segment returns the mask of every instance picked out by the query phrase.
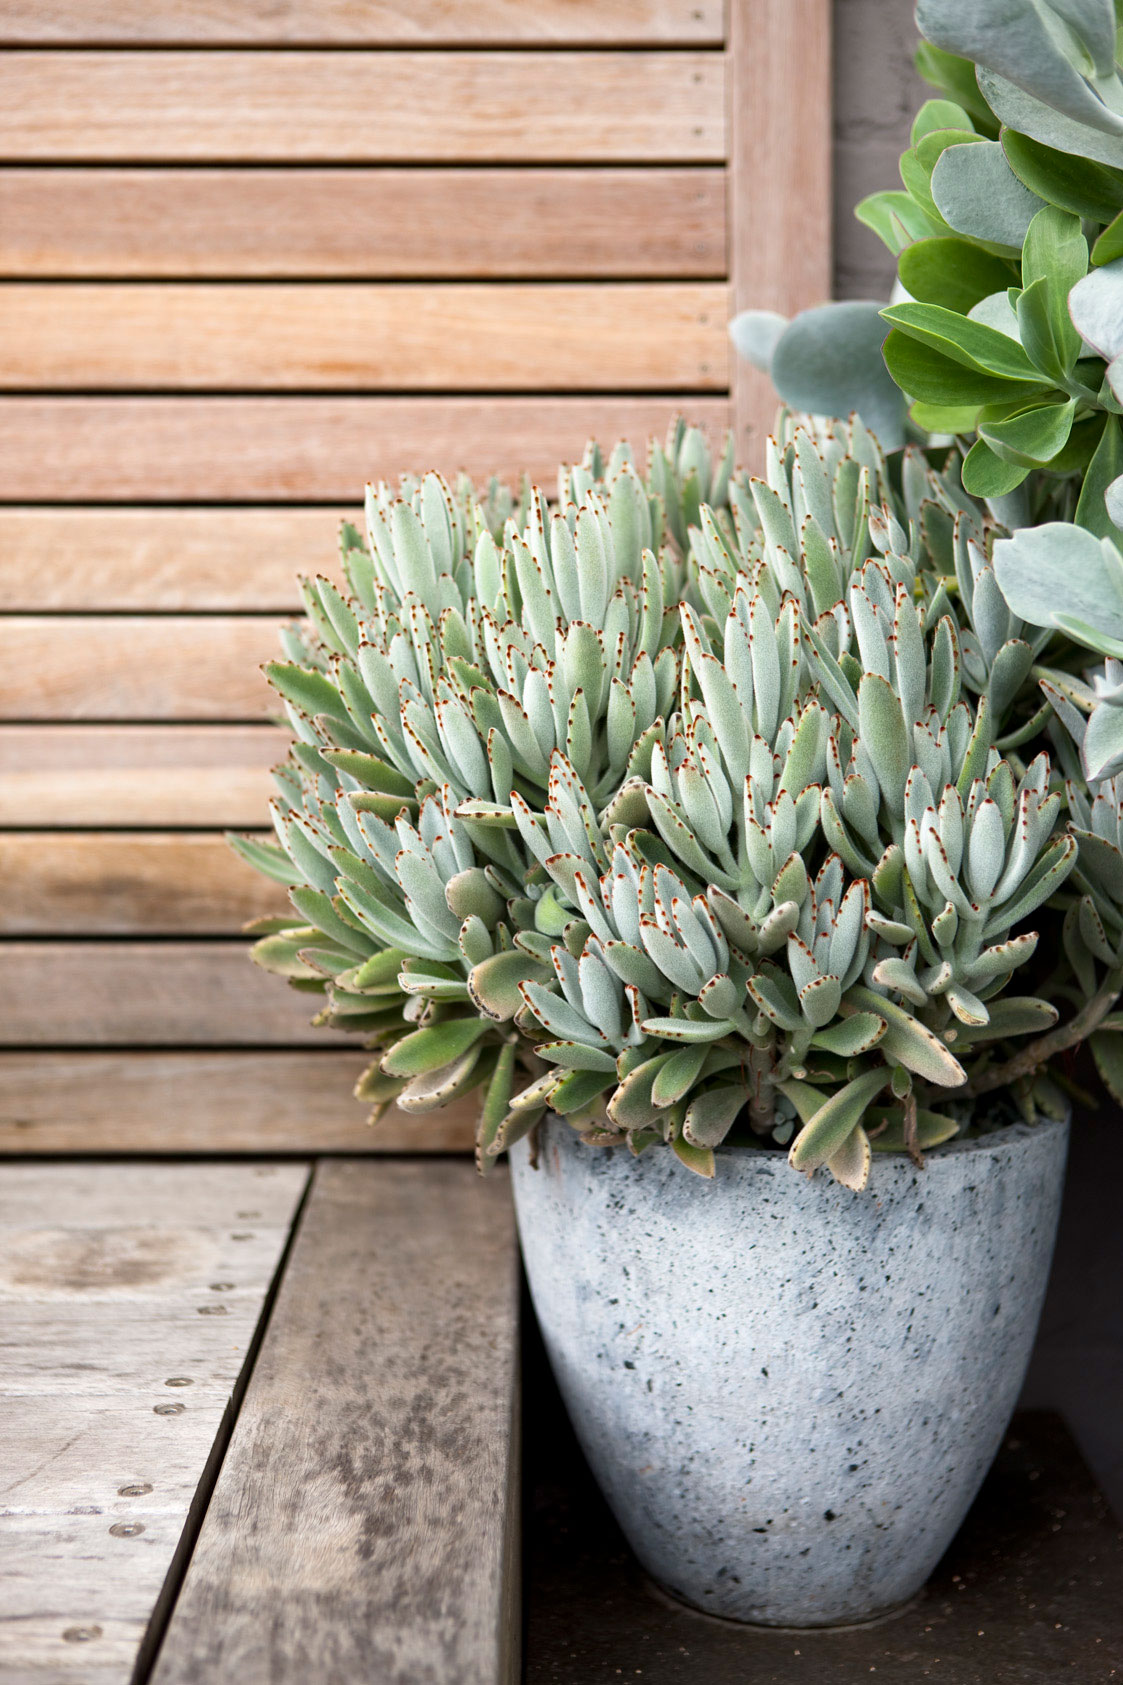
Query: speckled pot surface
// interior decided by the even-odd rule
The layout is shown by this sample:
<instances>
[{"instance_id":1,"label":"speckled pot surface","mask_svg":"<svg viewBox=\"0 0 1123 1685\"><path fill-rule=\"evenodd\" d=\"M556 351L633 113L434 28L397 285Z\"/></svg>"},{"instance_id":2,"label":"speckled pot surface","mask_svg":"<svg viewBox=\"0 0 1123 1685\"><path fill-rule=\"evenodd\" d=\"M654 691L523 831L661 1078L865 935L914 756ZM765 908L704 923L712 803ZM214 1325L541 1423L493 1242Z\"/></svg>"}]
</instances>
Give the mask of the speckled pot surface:
<instances>
[{"instance_id":1,"label":"speckled pot surface","mask_svg":"<svg viewBox=\"0 0 1123 1685\"><path fill-rule=\"evenodd\" d=\"M583 1148L566 1124L552 1118L541 1132L537 1172L524 1141L512 1153L513 1183L522 1247L535 1307L554 1370L585 1454L636 1555L653 1578L677 1596L715 1615L770 1625L812 1626L870 1620L917 1593L955 1534L997 1450L1019 1392L1040 1312L1056 1230L1067 1145L1068 1124L1020 1126L932 1152L922 1172L901 1155L875 1155L868 1191L855 1196L820 1173L810 1181L790 1170L784 1154L739 1148L721 1154L713 1182L693 1176L670 1152Z\"/></svg>"}]
</instances>

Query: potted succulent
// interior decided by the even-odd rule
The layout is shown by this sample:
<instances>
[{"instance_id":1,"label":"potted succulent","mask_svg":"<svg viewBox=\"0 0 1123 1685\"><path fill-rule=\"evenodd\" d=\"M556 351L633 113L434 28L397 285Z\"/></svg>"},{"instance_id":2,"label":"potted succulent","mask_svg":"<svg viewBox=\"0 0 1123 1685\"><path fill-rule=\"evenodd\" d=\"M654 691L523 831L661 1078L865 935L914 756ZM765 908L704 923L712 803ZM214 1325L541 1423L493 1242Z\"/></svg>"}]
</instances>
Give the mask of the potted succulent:
<instances>
[{"instance_id":1,"label":"potted succulent","mask_svg":"<svg viewBox=\"0 0 1123 1685\"><path fill-rule=\"evenodd\" d=\"M318 1021L356 1031L374 1052L359 1098L417 1113L478 1091L480 1169L509 1149L524 1257L543 1334L579 1437L638 1556L664 1588L717 1615L804 1627L875 1618L914 1595L952 1536L999 1444L1028 1358L1050 1259L1068 1138L1069 1051L1087 1038L1109 1083L1122 1071L1123 897L1123 732L1123 577L1105 533L1118 402L1088 317L1072 363L1057 304L1082 283L1072 209L1035 209L1020 249L981 236L983 256L1004 266L1019 334L944 304L964 327L897 312L894 331L919 348L889 366L929 406L914 369L939 357L939 412L906 410L880 360L878 421L895 448L887 456L863 420L823 420L837 396L786 392L816 417L782 419L759 479L712 459L699 433L680 425L642 472L626 446L562 470L556 495L447 485L437 474L368 492L366 535L343 528L343 589L323 578L305 583L306 616L268 671L294 732L290 759L277 771L276 843L236 839L244 856L289 887L294 913L259 927L254 959L322 1001ZM756 319L738 330L783 385L828 317ZM980 146L999 128L988 75L930 48ZM1063 620L1052 569L1072 535L1112 582ZM891 207L910 244L953 239ZM1013 373L969 367L997 334ZM1052 323L1055 367L1045 352L1023 321ZM1089 676L1084 643L1112 659ZM982 377L1010 384L1002 405Z\"/></svg>"}]
</instances>

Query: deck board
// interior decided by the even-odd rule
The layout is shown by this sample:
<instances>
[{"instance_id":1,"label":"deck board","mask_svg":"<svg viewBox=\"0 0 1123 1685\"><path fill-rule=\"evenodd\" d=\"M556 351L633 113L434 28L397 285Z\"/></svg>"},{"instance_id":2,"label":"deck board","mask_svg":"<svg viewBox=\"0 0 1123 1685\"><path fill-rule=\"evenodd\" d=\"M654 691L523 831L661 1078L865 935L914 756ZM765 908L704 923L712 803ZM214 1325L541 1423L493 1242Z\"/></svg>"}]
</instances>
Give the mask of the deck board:
<instances>
[{"instance_id":1,"label":"deck board","mask_svg":"<svg viewBox=\"0 0 1123 1685\"><path fill-rule=\"evenodd\" d=\"M319 1165L267 1333L154 1674L155 1685L304 1685L311 1680L407 1685L502 1685L517 1678L517 1271L515 1237L504 1172L482 1185L467 1164L338 1160Z\"/></svg>"},{"instance_id":2,"label":"deck board","mask_svg":"<svg viewBox=\"0 0 1123 1685\"><path fill-rule=\"evenodd\" d=\"M353 1088L374 1055L355 1046L241 1051L224 1049L0 1052L0 1153L319 1153L470 1152L481 1100L477 1089L431 1113L411 1115L391 1106L372 1127L369 1104L355 1100Z\"/></svg>"},{"instance_id":3,"label":"deck board","mask_svg":"<svg viewBox=\"0 0 1123 1685\"><path fill-rule=\"evenodd\" d=\"M119 1685L129 1680L251 1344L307 1178L306 1165L71 1165L7 1165L0 1180L0 1644L0 1676L7 1685Z\"/></svg>"}]
</instances>

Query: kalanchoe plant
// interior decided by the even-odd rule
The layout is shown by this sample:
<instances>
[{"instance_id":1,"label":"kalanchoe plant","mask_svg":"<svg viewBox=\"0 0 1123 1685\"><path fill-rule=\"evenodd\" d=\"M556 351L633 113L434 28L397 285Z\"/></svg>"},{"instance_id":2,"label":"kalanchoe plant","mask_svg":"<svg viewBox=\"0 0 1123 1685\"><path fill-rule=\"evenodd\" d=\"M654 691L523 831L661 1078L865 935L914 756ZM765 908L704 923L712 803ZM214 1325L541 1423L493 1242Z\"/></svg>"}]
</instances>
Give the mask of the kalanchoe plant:
<instances>
[{"instance_id":1,"label":"kalanchoe plant","mask_svg":"<svg viewBox=\"0 0 1123 1685\"><path fill-rule=\"evenodd\" d=\"M344 529L345 594L323 579L306 586L307 621L287 634L288 660L269 665L296 738L278 777L275 845L240 839L242 853L289 886L295 913L262 931L255 959L326 1001L319 1021L359 1031L376 1053L359 1096L419 1112L479 1087L482 1166L553 1111L593 1143L671 1147L694 1171L713 1174L715 1149L729 1139L789 1147L793 1165L862 1188L873 1151L933 1147L970 1123L976 1097L1002 1088L1026 1118L1063 1102L1045 1061L1088 1029L1071 995L1091 964L1110 969L1123 926L1123 868L1115 787L1090 793L1067 735L1054 773L1036 663L1051 632L1027 627L1001 596L989 558L997 528L958 480L910 449L893 471L858 421L815 430L785 422L760 480L712 464L698 435L680 428L642 477L626 447L562 472L556 502L527 489L517 503L494 486L484 504L433 476L368 496L368 545ZM1065 960L1041 965L1038 922L1065 918Z\"/></svg>"},{"instance_id":2,"label":"kalanchoe plant","mask_svg":"<svg viewBox=\"0 0 1123 1685\"><path fill-rule=\"evenodd\" d=\"M954 434L964 443L963 483L977 496L999 501L1008 526L1054 518L1075 521L1100 536L1114 531L1108 488L1123 491L1123 89L1113 0L920 0L918 67L943 95L921 107L900 165L902 188L873 194L856 211L897 256L901 301L886 309L866 302L820 307L787 324L770 313L750 312L732 325L743 353L768 368L785 402L837 415L856 408L891 449L906 439L905 404L919 434Z\"/></svg>"}]
</instances>

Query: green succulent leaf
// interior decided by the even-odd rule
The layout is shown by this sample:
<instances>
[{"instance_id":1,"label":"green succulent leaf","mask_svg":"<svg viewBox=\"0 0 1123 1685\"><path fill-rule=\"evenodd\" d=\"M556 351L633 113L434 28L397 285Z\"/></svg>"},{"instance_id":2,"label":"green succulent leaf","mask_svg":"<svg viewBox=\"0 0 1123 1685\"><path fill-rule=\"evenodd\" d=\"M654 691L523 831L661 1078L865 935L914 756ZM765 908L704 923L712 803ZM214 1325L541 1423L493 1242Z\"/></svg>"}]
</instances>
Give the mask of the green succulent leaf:
<instances>
[{"instance_id":1,"label":"green succulent leaf","mask_svg":"<svg viewBox=\"0 0 1123 1685\"><path fill-rule=\"evenodd\" d=\"M428 1028L420 1029L404 1036L383 1058L381 1068L386 1076L408 1078L436 1071L461 1057L491 1028L487 1021L475 1018L449 1019Z\"/></svg>"},{"instance_id":2,"label":"green succulent leaf","mask_svg":"<svg viewBox=\"0 0 1123 1685\"><path fill-rule=\"evenodd\" d=\"M851 1133L861 1122L874 1097L885 1087L889 1077L888 1069L883 1066L861 1073L824 1101L806 1122L792 1143L788 1160L796 1170L812 1172L841 1150ZM792 1084L780 1083L781 1091L794 1098L789 1092Z\"/></svg>"},{"instance_id":3,"label":"green succulent leaf","mask_svg":"<svg viewBox=\"0 0 1123 1685\"><path fill-rule=\"evenodd\" d=\"M983 299L994 293L1004 290L1017 281L1017 270L1011 262L995 255L969 240L953 236L938 236L917 241L901 252L898 269L901 282L916 301L938 305L964 316Z\"/></svg>"}]
</instances>

